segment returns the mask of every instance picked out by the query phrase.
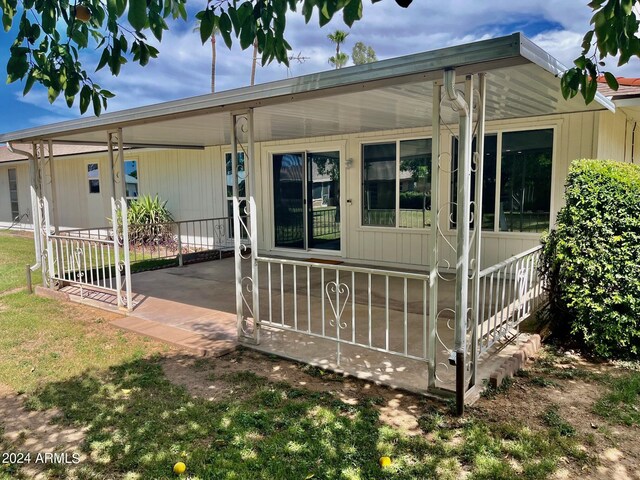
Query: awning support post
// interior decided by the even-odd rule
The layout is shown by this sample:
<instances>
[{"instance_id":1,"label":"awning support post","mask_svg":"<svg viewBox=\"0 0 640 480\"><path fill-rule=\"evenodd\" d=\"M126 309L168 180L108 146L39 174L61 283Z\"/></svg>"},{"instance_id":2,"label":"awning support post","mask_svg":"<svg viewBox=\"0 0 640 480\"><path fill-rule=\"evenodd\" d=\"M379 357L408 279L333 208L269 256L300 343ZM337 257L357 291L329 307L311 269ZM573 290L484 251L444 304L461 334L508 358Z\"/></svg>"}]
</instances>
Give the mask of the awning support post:
<instances>
[{"instance_id":1,"label":"awning support post","mask_svg":"<svg viewBox=\"0 0 640 480\"><path fill-rule=\"evenodd\" d=\"M32 272L42 267L42 247L40 211L41 196L41 186L39 162L39 156L37 143L32 143L32 153L29 159L30 181L30 189L32 213L32 219L34 238L36 263L32 268Z\"/></svg>"},{"instance_id":2,"label":"awning support post","mask_svg":"<svg viewBox=\"0 0 640 480\"><path fill-rule=\"evenodd\" d=\"M126 196L126 180L124 164L123 135L122 128L107 132L107 148L108 152L111 182L111 201L112 223L116 264L116 283L118 307L129 311L133 310L130 259L130 245L128 231L128 208Z\"/></svg>"},{"instance_id":3,"label":"awning support post","mask_svg":"<svg viewBox=\"0 0 640 480\"><path fill-rule=\"evenodd\" d=\"M122 133L122 128L107 132L107 142L110 172L112 187L112 198L118 198L122 197L126 198L126 181L124 163L124 157Z\"/></svg>"},{"instance_id":4,"label":"awning support post","mask_svg":"<svg viewBox=\"0 0 640 480\"><path fill-rule=\"evenodd\" d=\"M435 388L437 363L436 356L436 342L438 322L438 291L439 269L439 234L438 229L440 201L439 185L440 179L440 121L442 86L434 81L432 101L432 142L431 175L431 243L429 297L429 312L428 345L427 349L428 355L428 389Z\"/></svg>"},{"instance_id":5,"label":"awning support post","mask_svg":"<svg viewBox=\"0 0 640 480\"><path fill-rule=\"evenodd\" d=\"M249 110L231 114L231 146L233 186L233 225L234 253L236 288L237 329L238 340L245 343L259 344L259 301L258 272L257 211L255 199L255 187L256 183L255 170L255 156L253 110ZM245 177L245 193L248 199L242 207L239 194L238 173L238 153L243 153ZM250 275L243 274L243 262L250 260ZM242 241L243 237L248 239L250 251L248 253L246 243ZM246 149L241 140L245 139Z\"/></svg>"},{"instance_id":6,"label":"awning support post","mask_svg":"<svg viewBox=\"0 0 640 480\"><path fill-rule=\"evenodd\" d=\"M474 258L472 314L473 325L471 335L471 360L472 364L470 386L474 386L476 382L478 351L478 327L483 320L481 316L480 281L480 273L482 269L481 253L482 245L481 239L482 235L483 209L483 178L484 160L486 97L486 74L481 72L478 76L479 101L478 106L475 164L475 175L476 173L474 212L474 234L475 238L474 249Z\"/></svg>"},{"instance_id":7,"label":"awning support post","mask_svg":"<svg viewBox=\"0 0 640 480\"><path fill-rule=\"evenodd\" d=\"M470 214L471 162L472 137L471 126L473 107L473 79L472 75L467 75L465 82L465 90L466 102L455 88L455 70L446 70L444 74L444 86L448 97L457 106L459 119L457 212L456 271L454 348L449 362L456 364L456 410L458 415L462 415L464 411L464 401L466 390L465 372L466 368L466 343L468 309L470 234Z\"/></svg>"},{"instance_id":8,"label":"awning support post","mask_svg":"<svg viewBox=\"0 0 640 480\"><path fill-rule=\"evenodd\" d=\"M48 192L47 196L51 210L53 221L53 230L56 235L59 233L59 220L56 188L55 181L55 175L54 156L53 143L50 139L47 143L47 157L45 173L46 185L48 188Z\"/></svg>"}]
</instances>

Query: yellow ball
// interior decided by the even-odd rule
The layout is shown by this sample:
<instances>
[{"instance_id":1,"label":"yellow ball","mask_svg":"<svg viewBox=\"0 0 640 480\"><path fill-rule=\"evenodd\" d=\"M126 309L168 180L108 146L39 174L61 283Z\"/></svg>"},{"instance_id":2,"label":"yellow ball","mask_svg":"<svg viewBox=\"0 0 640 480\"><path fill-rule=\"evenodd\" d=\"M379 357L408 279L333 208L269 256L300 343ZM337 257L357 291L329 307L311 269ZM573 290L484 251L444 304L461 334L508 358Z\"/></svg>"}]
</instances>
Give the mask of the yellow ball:
<instances>
[{"instance_id":1,"label":"yellow ball","mask_svg":"<svg viewBox=\"0 0 640 480\"><path fill-rule=\"evenodd\" d=\"M384 468L387 467L389 467L391 464L391 458L387 456L384 456L379 459L380 466Z\"/></svg>"},{"instance_id":2,"label":"yellow ball","mask_svg":"<svg viewBox=\"0 0 640 480\"><path fill-rule=\"evenodd\" d=\"M185 472L186 471L186 467L185 463L181 462L177 462L174 466L173 469L174 473L179 474L181 474Z\"/></svg>"}]
</instances>

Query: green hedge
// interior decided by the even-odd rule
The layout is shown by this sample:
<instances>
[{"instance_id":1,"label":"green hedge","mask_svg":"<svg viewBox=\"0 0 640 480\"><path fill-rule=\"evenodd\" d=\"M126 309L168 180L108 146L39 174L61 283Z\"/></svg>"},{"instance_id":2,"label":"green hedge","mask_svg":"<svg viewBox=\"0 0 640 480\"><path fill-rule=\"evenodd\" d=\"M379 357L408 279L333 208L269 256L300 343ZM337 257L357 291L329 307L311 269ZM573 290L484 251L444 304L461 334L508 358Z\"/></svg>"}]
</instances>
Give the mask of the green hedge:
<instances>
[{"instance_id":1,"label":"green hedge","mask_svg":"<svg viewBox=\"0 0 640 480\"><path fill-rule=\"evenodd\" d=\"M566 184L566 206L559 211L556 228L544 240L542 271L548 282L551 312L557 327L563 328L599 355L606 357L640 358L640 166L611 161L579 160L573 162Z\"/></svg>"}]
</instances>

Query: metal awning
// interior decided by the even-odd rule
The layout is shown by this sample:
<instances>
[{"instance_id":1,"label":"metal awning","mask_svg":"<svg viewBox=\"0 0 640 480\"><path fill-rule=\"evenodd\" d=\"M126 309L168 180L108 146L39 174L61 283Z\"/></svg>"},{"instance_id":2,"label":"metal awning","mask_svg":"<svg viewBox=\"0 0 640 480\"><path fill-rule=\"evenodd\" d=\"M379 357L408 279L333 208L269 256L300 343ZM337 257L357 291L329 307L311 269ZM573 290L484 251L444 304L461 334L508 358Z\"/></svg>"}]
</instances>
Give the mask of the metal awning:
<instances>
[{"instance_id":1,"label":"metal awning","mask_svg":"<svg viewBox=\"0 0 640 480\"><path fill-rule=\"evenodd\" d=\"M431 121L433 81L441 81L443 69L455 68L461 82L466 74L487 72L486 121L608 109L615 110L613 103L599 93L588 107L580 96L566 102L561 95L558 74L565 70L564 66L521 34L517 33L508 36L392 59L269 83L106 114L99 117L83 118L0 135L0 142L28 142L36 140L51 140L62 143L105 144L105 131L122 128L126 145L199 147L230 144L229 113L254 107L255 141L270 141L429 126ZM443 108L443 123L455 123L458 117L451 109Z\"/></svg>"}]
</instances>

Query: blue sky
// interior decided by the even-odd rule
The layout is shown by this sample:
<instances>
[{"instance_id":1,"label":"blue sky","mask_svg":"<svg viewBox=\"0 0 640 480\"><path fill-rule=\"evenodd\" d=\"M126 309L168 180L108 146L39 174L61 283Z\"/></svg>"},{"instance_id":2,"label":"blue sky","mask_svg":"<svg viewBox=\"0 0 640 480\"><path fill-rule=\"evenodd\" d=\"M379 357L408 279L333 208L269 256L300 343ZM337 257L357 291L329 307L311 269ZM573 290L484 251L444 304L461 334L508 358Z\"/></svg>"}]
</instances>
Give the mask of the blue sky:
<instances>
[{"instance_id":1,"label":"blue sky","mask_svg":"<svg viewBox=\"0 0 640 480\"><path fill-rule=\"evenodd\" d=\"M374 5L365 0L364 18L352 28L344 49L348 54L356 41L362 41L376 49L379 60L522 31L539 45L568 66L579 53L582 36L589 26L590 11L583 0L533 0L523 1L487 0L479 1L461 0L439 1L415 0L408 9L399 8L393 0L385 0ZM94 75L96 82L118 94L110 102L108 112L208 93L210 80L210 45L202 46L197 34L193 32L193 14L201 5L191 2L192 7L189 23L180 22L172 23L160 47L160 57L144 68L129 63L123 67L119 77L111 77L105 69ZM307 26L300 14L289 14L286 36L295 52L309 58L303 63L292 63L290 69L276 63L258 69L256 82L260 83L329 69L328 60L334 49L326 37L335 28L347 29L338 19L321 29L314 18ZM53 105L48 104L45 91L35 87L27 97L23 97L21 83L6 85L0 81L0 133L79 117L77 105L69 110L61 99ZM249 85L252 52L243 52L236 46L228 51L221 39L218 43L218 56L216 83L218 91ZM640 76L640 62L634 58L631 64L618 70L612 60L608 65L617 75ZM12 33L0 33L0 64L6 65ZM96 64L97 55L89 49L84 53L85 65Z\"/></svg>"}]
</instances>

